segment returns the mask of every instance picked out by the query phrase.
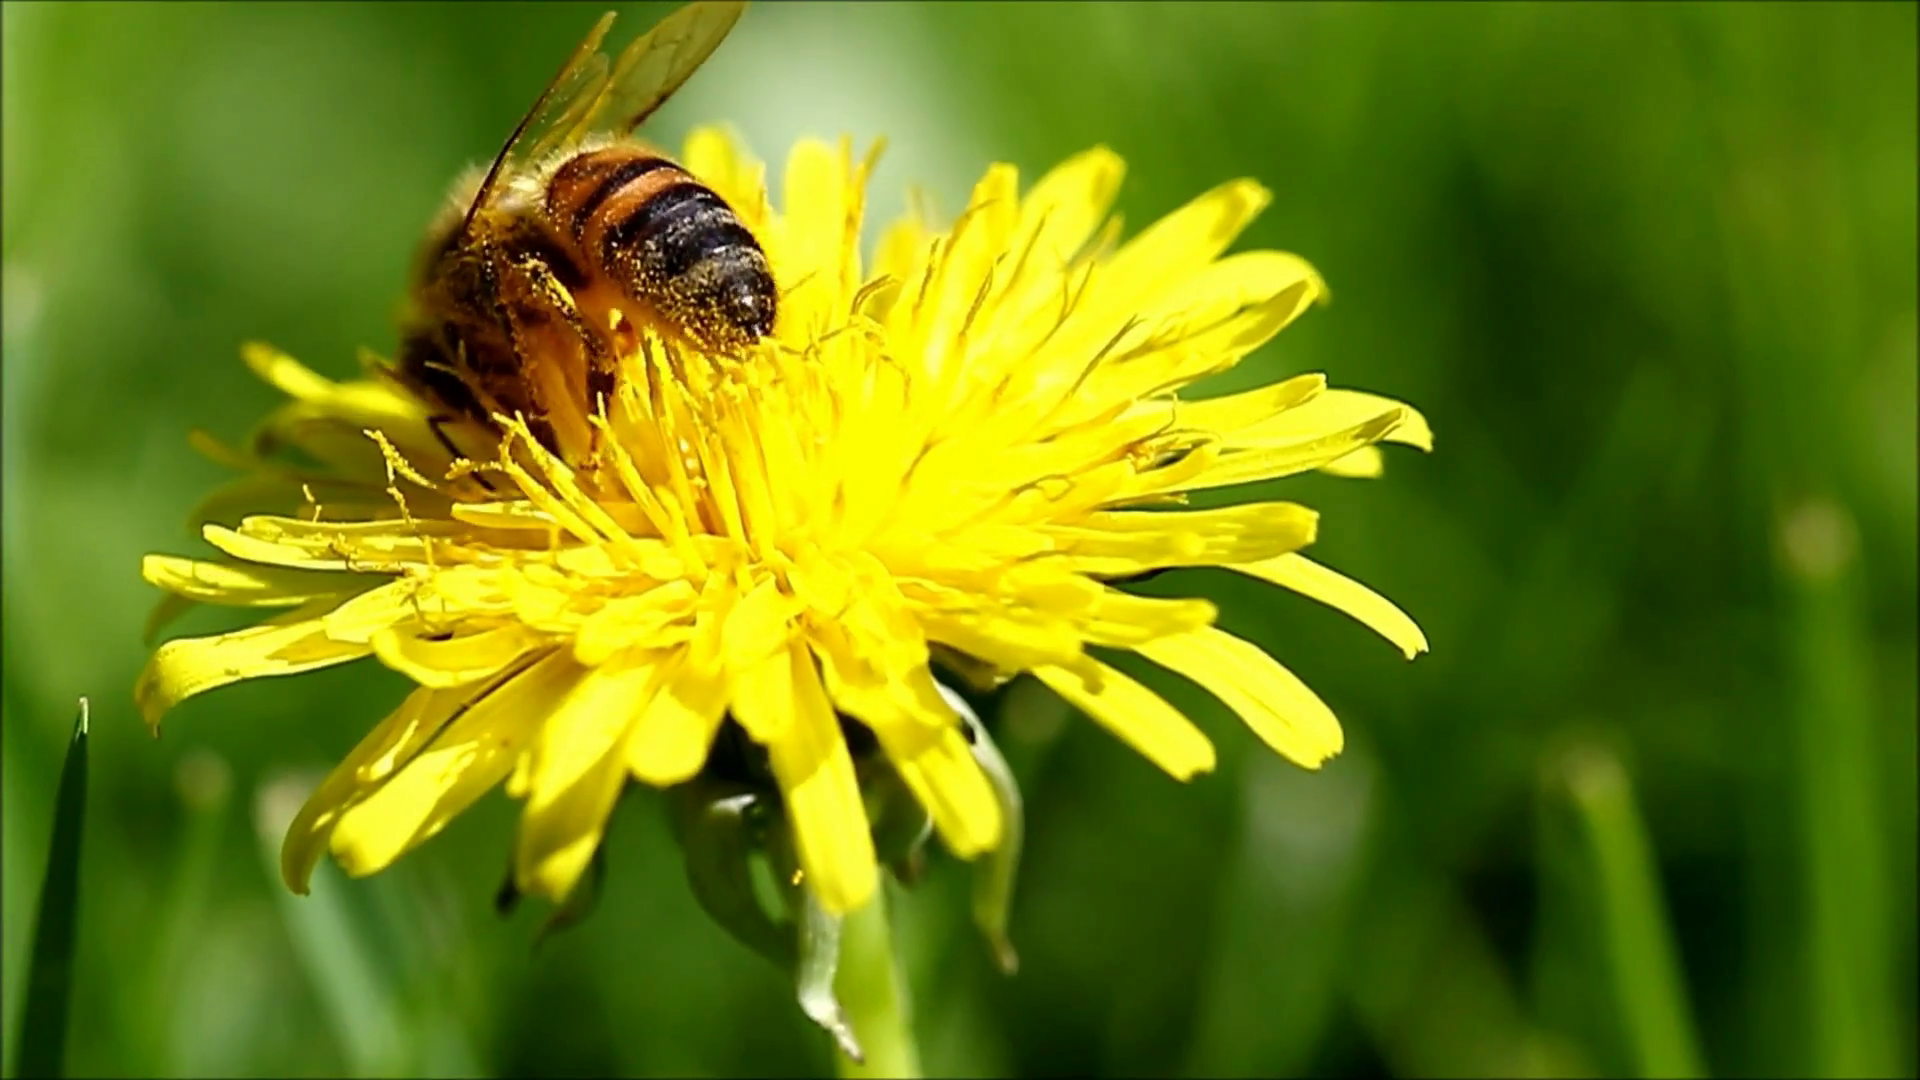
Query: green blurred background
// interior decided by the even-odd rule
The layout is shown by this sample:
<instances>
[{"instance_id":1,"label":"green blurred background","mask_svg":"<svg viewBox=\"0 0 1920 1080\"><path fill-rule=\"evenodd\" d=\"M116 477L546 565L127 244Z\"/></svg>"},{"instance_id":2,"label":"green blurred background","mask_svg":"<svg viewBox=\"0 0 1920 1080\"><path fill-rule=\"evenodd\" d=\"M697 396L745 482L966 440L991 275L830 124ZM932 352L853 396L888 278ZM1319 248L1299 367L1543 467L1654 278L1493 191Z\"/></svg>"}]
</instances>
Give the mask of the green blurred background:
<instances>
[{"instance_id":1,"label":"green blurred background","mask_svg":"<svg viewBox=\"0 0 1920 1080\"><path fill-rule=\"evenodd\" d=\"M1012 922L1023 970L1003 979L967 924L965 867L937 857L929 880L896 904L927 1068L938 1075L1914 1074L1916 998L1916 8L1912 5L816 5L763 3L649 130L676 143L689 124L724 119L775 159L800 134L889 136L874 216L889 218L918 181L952 214L990 160L1016 162L1025 178L1096 142L1129 159L1123 209L1134 228L1225 178L1257 176L1277 197L1243 244L1301 252L1326 274L1336 297L1249 361L1240 382L1308 369L1419 405L1438 432L1433 456L1392 450L1384 480L1297 479L1283 491L1324 511L1317 555L1395 598L1425 626L1434 650L1411 666L1357 625L1304 599L1198 572L1151 586L1216 596L1224 624L1263 643L1320 691L1348 725L1348 750L1318 774L1285 765L1191 687L1166 687L1221 746L1218 772L1180 786L1087 722L1016 685L994 721L1027 794L1030 847ZM458 168L489 153L603 5L6 5L4 19L4 1023L13 1044L57 770L77 695L93 697L93 763L70 1069L77 1075L813 1074L830 1068L826 1039L804 1022L782 978L698 912L653 794L626 799L612 826L607 894L593 919L533 950L540 913L492 914L516 808L497 794L392 871L360 883L327 871L310 899L288 897L269 868L275 816L401 695L401 681L369 663L196 699L149 739L129 701L152 591L138 579L141 553L202 551L180 523L222 472L187 449L189 428L237 438L275 399L238 364L238 342L259 337L344 377L359 345L385 350L410 249ZM620 38L665 9L627 4Z\"/></svg>"}]
</instances>

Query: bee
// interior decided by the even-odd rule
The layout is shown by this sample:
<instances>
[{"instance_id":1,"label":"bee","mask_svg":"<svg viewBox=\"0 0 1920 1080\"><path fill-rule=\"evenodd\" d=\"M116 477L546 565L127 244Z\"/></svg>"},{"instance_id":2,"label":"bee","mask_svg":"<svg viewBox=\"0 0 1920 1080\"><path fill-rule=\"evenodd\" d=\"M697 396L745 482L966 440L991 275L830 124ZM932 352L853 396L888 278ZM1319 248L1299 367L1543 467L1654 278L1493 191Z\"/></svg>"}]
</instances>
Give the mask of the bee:
<instances>
[{"instance_id":1,"label":"bee","mask_svg":"<svg viewBox=\"0 0 1920 1080\"><path fill-rule=\"evenodd\" d=\"M710 350L738 351L772 332L778 293L763 247L720 196L632 133L718 48L741 14L744 3L703 1L680 7L610 60L598 48L616 15L608 12L577 47L484 172L474 169L457 181L447 208L429 231L418 260L402 329L397 371L401 380L453 413L486 423L491 413L525 416L536 437L565 459L580 460L591 451L586 411L611 390L615 357L635 343L636 325L652 325ZM438 416L433 429L456 457L462 456L440 425L455 417Z\"/></svg>"}]
</instances>

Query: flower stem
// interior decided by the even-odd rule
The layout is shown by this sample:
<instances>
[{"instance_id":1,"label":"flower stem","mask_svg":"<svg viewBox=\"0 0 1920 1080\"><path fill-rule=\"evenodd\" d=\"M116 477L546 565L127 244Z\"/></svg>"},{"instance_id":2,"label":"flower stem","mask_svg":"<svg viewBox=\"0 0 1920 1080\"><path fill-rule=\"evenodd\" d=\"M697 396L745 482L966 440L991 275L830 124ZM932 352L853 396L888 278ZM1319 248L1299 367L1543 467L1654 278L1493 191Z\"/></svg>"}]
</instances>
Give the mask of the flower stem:
<instances>
[{"instance_id":1,"label":"flower stem","mask_svg":"<svg viewBox=\"0 0 1920 1080\"><path fill-rule=\"evenodd\" d=\"M888 918L886 890L884 882L868 905L846 917L842 927L841 950L835 990L865 1057L857 1063L837 1049L835 1053L837 1075L846 1078L872 1077L915 1078L920 1076L919 1056L913 1033L908 987L894 952L893 936Z\"/></svg>"}]
</instances>

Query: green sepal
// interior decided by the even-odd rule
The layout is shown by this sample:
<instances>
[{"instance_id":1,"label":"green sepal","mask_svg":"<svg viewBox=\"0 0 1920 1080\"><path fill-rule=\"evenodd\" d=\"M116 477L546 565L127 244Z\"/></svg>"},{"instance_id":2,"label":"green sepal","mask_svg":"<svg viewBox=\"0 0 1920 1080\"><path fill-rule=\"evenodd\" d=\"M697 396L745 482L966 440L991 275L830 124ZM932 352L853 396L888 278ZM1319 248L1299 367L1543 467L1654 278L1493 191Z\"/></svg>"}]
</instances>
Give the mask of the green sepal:
<instances>
[{"instance_id":1,"label":"green sepal","mask_svg":"<svg viewBox=\"0 0 1920 1080\"><path fill-rule=\"evenodd\" d=\"M1002 816L1002 840L996 848L979 856L975 864L972 911L974 921L987 942L1001 971L1010 975L1018 971L1018 957L1007 931L1023 841L1024 824L1023 805L1018 785L1006 761L970 704L958 692L939 684L940 693L966 724L972 756L990 782Z\"/></svg>"},{"instance_id":2,"label":"green sepal","mask_svg":"<svg viewBox=\"0 0 1920 1080\"><path fill-rule=\"evenodd\" d=\"M790 919L771 916L757 894L753 878L753 858L773 833L784 831L772 827L780 817L777 799L735 782L698 777L669 790L674 828L681 845L690 886L702 909L736 940L791 973L798 962L797 935Z\"/></svg>"},{"instance_id":3,"label":"green sepal","mask_svg":"<svg viewBox=\"0 0 1920 1080\"><path fill-rule=\"evenodd\" d=\"M797 1000L803 1012L834 1039L844 1054L857 1063L864 1062L864 1055L835 992L835 980L839 963L842 919L825 911L810 889L799 889L802 912L799 929L799 961L795 974Z\"/></svg>"},{"instance_id":4,"label":"green sepal","mask_svg":"<svg viewBox=\"0 0 1920 1080\"><path fill-rule=\"evenodd\" d=\"M931 816L900 778L890 762L877 754L871 762L861 762L861 786L877 858L903 884L912 885L920 879L925 867L925 848L933 828Z\"/></svg>"}]
</instances>

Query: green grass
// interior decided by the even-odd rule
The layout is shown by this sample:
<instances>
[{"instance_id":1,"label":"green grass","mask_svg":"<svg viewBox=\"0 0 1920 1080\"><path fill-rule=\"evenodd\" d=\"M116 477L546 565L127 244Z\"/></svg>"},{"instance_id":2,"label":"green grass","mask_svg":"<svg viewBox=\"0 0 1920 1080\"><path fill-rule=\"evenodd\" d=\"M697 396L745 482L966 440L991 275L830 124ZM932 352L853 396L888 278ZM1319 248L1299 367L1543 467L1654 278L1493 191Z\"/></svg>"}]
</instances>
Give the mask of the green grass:
<instances>
[{"instance_id":1,"label":"green grass","mask_svg":"<svg viewBox=\"0 0 1920 1080\"><path fill-rule=\"evenodd\" d=\"M1617 757L1598 747L1586 746L1569 751L1562 763L1562 780L1582 826L1592 871L1586 885L1597 893L1598 925L1590 929L1599 937L1614 1002L1638 1076L1684 1078L1706 1076L1655 860L1625 769Z\"/></svg>"},{"instance_id":2,"label":"green grass","mask_svg":"<svg viewBox=\"0 0 1920 1080\"><path fill-rule=\"evenodd\" d=\"M15 1075L37 1078L64 1077L73 993L75 944L80 912L80 862L87 806L89 702L82 697L59 779L47 865L41 885L28 972L25 1009L15 1044L18 1056L14 1066Z\"/></svg>"},{"instance_id":3,"label":"green grass","mask_svg":"<svg viewBox=\"0 0 1920 1080\"><path fill-rule=\"evenodd\" d=\"M1127 157L1121 209L1134 230L1222 180L1256 176L1276 197L1241 245L1297 251L1324 272L1334 293L1221 386L1306 370L1419 405L1437 433L1433 455L1394 450L1380 481L1303 477L1274 488L1323 512L1314 555L1384 593L1421 621L1433 650L1412 664L1335 611L1219 574L1166 575L1149 588L1216 599L1224 625L1268 648L1325 697L1347 725L1348 749L1319 773L1284 766L1197 688L1133 666L1219 743L1216 773L1176 784L1087 722L1019 686L987 716L1023 796L1023 849L1007 927L1021 966L1006 978L973 923L973 869L936 853L923 884L892 897L926 1074L1911 1075L1916 1067L1916 689L1920 679L1916 338L1917 69L1915 5L761 4L651 129L672 143L695 121L730 120L770 157L801 133L888 135L874 214L892 216L917 181L951 214L989 161L1015 162L1024 180L1096 142ZM716 928L693 897L659 797L623 800L593 916L533 949L545 912L493 913L515 807L494 795L389 872L361 882L324 868L311 897L289 897L264 861L255 811L283 778L326 770L401 696L401 681L369 663L193 700L152 740L128 707L152 593L137 574L143 552L203 552L181 521L220 473L185 447L191 428L238 438L273 400L237 361L239 342L267 339L332 376L351 373L357 346L392 350L392 315L413 245L458 168L489 153L602 5L5 5L0 456L5 587L0 992L13 1070L27 1030L35 922L76 695L94 695L87 835L78 865L69 1074L826 1074L834 1058L781 972ZM1793 554L1807 506L1828 506L1848 541L1832 565ZM1605 747L1598 804L1567 787L1568 747ZM175 632L224 626L200 612Z\"/></svg>"}]
</instances>

